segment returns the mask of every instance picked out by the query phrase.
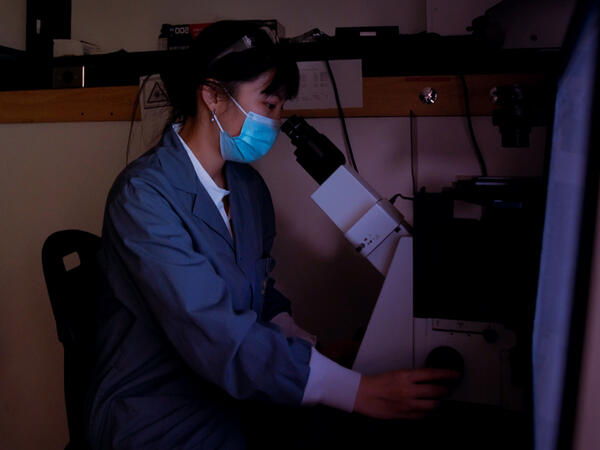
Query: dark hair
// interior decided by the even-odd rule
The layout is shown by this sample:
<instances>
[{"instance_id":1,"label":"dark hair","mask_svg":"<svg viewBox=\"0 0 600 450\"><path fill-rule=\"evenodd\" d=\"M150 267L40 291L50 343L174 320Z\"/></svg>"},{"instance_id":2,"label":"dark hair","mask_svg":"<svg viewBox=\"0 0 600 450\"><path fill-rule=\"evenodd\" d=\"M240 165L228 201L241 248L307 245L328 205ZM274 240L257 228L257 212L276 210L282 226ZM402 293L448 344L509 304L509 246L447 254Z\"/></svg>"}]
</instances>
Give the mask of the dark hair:
<instances>
[{"instance_id":1,"label":"dark hair","mask_svg":"<svg viewBox=\"0 0 600 450\"><path fill-rule=\"evenodd\" d=\"M239 83L253 80L265 72L274 69L275 73L274 78L264 91L268 95L281 92L289 99L297 96L299 85L299 74L296 62L279 44L274 43L268 32L255 23L242 21L219 21L210 25L195 38L189 50L181 52L167 70L161 73L173 109L172 120L177 121L197 115L197 89L206 83L208 79L214 79L234 96ZM229 51L246 36L252 40L252 47L241 51Z\"/></svg>"}]
</instances>

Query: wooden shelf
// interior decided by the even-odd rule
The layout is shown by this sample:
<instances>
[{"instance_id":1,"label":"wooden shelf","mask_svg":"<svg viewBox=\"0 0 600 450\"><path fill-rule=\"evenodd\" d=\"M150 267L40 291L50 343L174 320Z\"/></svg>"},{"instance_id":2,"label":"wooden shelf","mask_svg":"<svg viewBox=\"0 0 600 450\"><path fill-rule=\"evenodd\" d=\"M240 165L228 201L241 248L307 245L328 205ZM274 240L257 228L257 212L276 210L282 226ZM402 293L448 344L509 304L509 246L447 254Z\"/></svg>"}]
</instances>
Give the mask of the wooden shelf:
<instances>
[{"instance_id":1,"label":"wooden shelf","mask_svg":"<svg viewBox=\"0 0 600 450\"><path fill-rule=\"evenodd\" d=\"M411 109L416 116L460 116L465 114L464 91L459 77L454 75L444 76L379 77L363 79L363 107L343 109L347 117L358 117L409 116ZM513 75L507 74L489 75L466 75L465 79L468 89L471 114L482 116L491 115L493 110L498 107L490 102L490 92L494 86L514 84L531 85L551 84L543 74L519 74ZM338 117L338 112L335 108L324 110L309 110L287 111L286 115L296 114L308 117ZM419 94L425 87L430 87L436 90L439 99L433 104L425 104L420 101Z\"/></svg>"},{"instance_id":2,"label":"wooden shelf","mask_svg":"<svg viewBox=\"0 0 600 450\"><path fill-rule=\"evenodd\" d=\"M0 92L0 123L66 122L93 121L130 121L138 89L135 85L123 87L111 87L67 89Z\"/></svg>"},{"instance_id":3,"label":"wooden shelf","mask_svg":"<svg viewBox=\"0 0 600 450\"><path fill-rule=\"evenodd\" d=\"M67 122L90 121L130 121L133 111L138 88L135 86L52 90L20 91L0 92L0 123ZM408 116L412 110L416 116L459 116L465 114L465 105L462 85L459 77L454 75L439 76L381 77L363 79L363 107L343 109L347 117L361 117ZM491 103L489 96L491 89L496 86L517 83L523 85L551 85L545 74L483 74L465 76L469 92L469 101L472 115L491 115L496 106ZM337 117L338 113L336 109L320 109L318 110L293 110L285 111L285 117L296 114L306 117ZM433 104L423 104L419 98L419 94L424 87L431 87L437 91L439 99ZM139 108L135 119L140 120Z\"/></svg>"}]
</instances>

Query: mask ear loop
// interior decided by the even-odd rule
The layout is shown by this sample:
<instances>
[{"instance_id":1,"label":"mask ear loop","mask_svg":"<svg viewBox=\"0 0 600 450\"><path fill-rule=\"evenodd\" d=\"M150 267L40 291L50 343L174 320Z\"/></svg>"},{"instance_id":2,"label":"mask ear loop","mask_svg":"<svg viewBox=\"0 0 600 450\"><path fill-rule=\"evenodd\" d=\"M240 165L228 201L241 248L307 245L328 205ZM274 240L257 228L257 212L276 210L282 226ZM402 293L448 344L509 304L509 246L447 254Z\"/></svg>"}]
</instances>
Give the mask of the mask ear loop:
<instances>
[{"instance_id":1,"label":"mask ear loop","mask_svg":"<svg viewBox=\"0 0 600 450\"><path fill-rule=\"evenodd\" d=\"M247 118L248 114L244 109L236 100L226 87L221 84L221 83L217 81L217 82L223 90L233 102L242 113L243 113Z\"/></svg>"},{"instance_id":2,"label":"mask ear loop","mask_svg":"<svg viewBox=\"0 0 600 450\"><path fill-rule=\"evenodd\" d=\"M210 119L212 123L216 123L218 127L221 132L224 132L224 130L221 125L216 115L215 111L211 111L212 115L211 119Z\"/></svg>"},{"instance_id":3,"label":"mask ear loop","mask_svg":"<svg viewBox=\"0 0 600 450\"><path fill-rule=\"evenodd\" d=\"M227 93L230 98L238 108L239 109L240 109L247 118L248 114L243 108L235 99L227 90L224 91Z\"/></svg>"},{"instance_id":4,"label":"mask ear loop","mask_svg":"<svg viewBox=\"0 0 600 450\"><path fill-rule=\"evenodd\" d=\"M243 108L235 99L227 89L220 83L219 84L220 86L228 96L243 114L248 118L248 114ZM215 121L218 127L221 132L225 132L218 119L215 110L211 111L212 116L210 120L213 124Z\"/></svg>"}]
</instances>

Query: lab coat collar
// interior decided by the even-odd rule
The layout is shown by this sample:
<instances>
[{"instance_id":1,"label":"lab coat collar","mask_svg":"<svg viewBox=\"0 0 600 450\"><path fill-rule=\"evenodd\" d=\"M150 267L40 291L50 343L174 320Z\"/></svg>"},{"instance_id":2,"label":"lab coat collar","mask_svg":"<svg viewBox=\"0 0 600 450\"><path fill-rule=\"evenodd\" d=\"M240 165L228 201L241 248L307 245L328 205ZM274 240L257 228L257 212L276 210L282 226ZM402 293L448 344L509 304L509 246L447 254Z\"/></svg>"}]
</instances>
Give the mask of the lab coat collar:
<instances>
[{"instance_id":1,"label":"lab coat collar","mask_svg":"<svg viewBox=\"0 0 600 450\"><path fill-rule=\"evenodd\" d=\"M243 164L227 161L225 164L225 174L227 181L229 191L230 211L232 230L235 240L235 247L238 258L243 257L244 249L246 249L248 228L248 224L244 222L243 218L247 216L247 212L250 202L244 178L245 176L244 171L239 170L243 168Z\"/></svg>"},{"instance_id":2,"label":"lab coat collar","mask_svg":"<svg viewBox=\"0 0 600 450\"><path fill-rule=\"evenodd\" d=\"M172 185L178 189L194 194L198 192L198 187L202 187L197 178L193 166L180 142L170 124L166 128L161 141L156 152L163 168Z\"/></svg>"},{"instance_id":3,"label":"lab coat collar","mask_svg":"<svg viewBox=\"0 0 600 450\"><path fill-rule=\"evenodd\" d=\"M223 237L233 250L235 250L233 241L225 224L217 208L204 187L199 180L191 162L186 152L171 126L167 126L165 132L157 150L157 154L164 169L166 175L174 187L189 193L195 195L192 210L192 214L204 221L210 227L216 232ZM229 184L230 190L234 189L234 185Z\"/></svg>"}]
</instances>

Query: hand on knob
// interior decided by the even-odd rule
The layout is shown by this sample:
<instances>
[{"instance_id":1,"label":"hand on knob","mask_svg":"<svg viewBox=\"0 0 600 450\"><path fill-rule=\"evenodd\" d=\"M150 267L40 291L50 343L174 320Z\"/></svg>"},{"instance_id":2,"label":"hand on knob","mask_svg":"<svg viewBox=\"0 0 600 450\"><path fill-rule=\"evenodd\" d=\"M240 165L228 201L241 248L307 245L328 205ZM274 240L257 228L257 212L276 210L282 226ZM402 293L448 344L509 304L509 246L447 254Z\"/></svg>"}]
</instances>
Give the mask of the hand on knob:
<instances>
[{"instance_id":1,"label":"hand on knob","mask_svg":"<svg viewBox=\"0 0 600 450\"><path fill-rule=\"evenodd\" d=\"M383 373L378 375L363 375L359 387L354 409L358 413L377 418L390 419L416 419L423 418L429 412L438 407L440 400L448 394L448 388L433 383L441 380L456 379L460 377L460 372L444 369L416 369L414 370L401 370Z\"/></svg>"}]
</instances>

